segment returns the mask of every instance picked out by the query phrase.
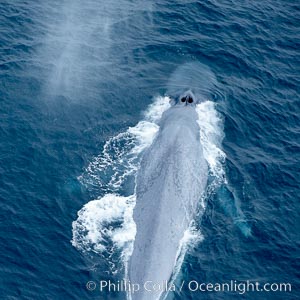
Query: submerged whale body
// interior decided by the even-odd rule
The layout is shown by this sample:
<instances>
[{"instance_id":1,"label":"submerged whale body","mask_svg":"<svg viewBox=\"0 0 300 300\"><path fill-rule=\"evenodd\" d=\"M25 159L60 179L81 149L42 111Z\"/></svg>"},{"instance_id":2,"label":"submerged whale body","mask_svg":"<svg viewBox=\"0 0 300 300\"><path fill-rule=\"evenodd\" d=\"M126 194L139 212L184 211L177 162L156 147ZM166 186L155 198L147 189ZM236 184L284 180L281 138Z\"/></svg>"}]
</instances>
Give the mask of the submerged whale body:
<instances>
[{"instance_id":1,"label":"submerged whale body","mask_svg":"<svg viewBox=\"0 0 300 300\"><path fill-rule=\"evenodd\" d=\"M203 155L202 147L200 142L199 129L195 107L195 97L190 91L171 101L172 106L164 112L160 121L160 128L152 144L143 155L136 180L136 204L133 215L137 228L133 252L128 264L128 277L130 282L139 284L140 290L129 296L132 300L150 300L159 299L163 291L156 285L170 280L179 250L180 242L196 213L199 200L205 189L207 182L208 167ZM145 290L145 283L148 283Z\"/></svg>"}]
</instances>

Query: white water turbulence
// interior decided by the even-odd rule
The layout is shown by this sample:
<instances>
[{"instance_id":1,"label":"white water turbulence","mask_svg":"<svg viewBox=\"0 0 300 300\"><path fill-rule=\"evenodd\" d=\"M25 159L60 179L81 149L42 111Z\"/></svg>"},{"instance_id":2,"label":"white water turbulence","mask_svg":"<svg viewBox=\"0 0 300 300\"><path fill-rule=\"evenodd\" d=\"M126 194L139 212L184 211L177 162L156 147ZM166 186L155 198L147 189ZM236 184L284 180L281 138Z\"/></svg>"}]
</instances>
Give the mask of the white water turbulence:
<instances>
[{"instance_id":1,"label":"white water turbulence","mask_svg":"<svg viewBox=\"0 0 300 300\"><path fill-rule=\"evenodd\" d=\"M135 126L130 128L107 141L101 154L90 163L83 174L79 178L80 182L90 190L101 189L104 191L105 195L87 203L78 213L78 219L72 223L73 231L72 245L82 252L90 251L105 256L112 256L115 251L120 251L123 263L127 261L132 251L133 243L136 232L135 224L132 217L133 209L135 205L135 198L134 189L132 189L132 195L126 196L120 196L124 185L133 181L138 168L141 154L152 142L159 128L158 123L164 111L168 109L170 106L168 97L157 97L154 102L144 114L144 119Z\"/></svg>"}]
</instances>

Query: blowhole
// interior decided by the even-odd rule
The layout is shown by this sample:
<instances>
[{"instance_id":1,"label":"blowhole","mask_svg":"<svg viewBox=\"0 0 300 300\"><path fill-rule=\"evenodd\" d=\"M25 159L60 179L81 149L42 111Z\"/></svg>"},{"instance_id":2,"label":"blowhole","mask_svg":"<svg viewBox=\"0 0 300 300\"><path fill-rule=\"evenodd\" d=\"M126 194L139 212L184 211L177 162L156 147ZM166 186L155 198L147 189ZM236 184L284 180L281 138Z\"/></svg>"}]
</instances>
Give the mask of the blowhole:
<instances>
[{"instance_id":1,"label":"blowhole","mask_svg":"<svg viewBox=\"0 0 300 300\"><path fill-rule=\"evenodd\" d=\"M193 103L193 98L192 97L188 97L188 101L187 99L188 103Z\"/></svg>"}]
</instances>

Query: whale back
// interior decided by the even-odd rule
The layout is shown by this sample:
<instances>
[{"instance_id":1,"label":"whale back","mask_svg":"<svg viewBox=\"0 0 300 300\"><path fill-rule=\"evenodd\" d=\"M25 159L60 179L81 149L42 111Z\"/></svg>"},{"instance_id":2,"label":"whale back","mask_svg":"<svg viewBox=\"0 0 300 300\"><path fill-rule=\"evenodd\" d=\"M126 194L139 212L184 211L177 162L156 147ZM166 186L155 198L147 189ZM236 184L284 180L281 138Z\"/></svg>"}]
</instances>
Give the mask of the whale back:
<instances>
[{"instance_id":1,"label":"whale back","mask_svg":"<svg viewBox=\"0 0 300 300\"><path fill-rule=\"evenodd\" d=\"M160 283L170 279L175 263L179 245L182 238L196 212L199 200L206 186L207 178L207 166L199 139L199 130L196 111L193 106L185 107L173 106L164 113L160 122L160 129L152 144L143 155L136 180L136 190L137 200L133 215L137 228L137 232L134 247L129 266L129 277L131 281L141 285L148 281ZM159 291L149 293L140 291L132 299L155 299L160 295Z\"/></svg>"}]
</instances>

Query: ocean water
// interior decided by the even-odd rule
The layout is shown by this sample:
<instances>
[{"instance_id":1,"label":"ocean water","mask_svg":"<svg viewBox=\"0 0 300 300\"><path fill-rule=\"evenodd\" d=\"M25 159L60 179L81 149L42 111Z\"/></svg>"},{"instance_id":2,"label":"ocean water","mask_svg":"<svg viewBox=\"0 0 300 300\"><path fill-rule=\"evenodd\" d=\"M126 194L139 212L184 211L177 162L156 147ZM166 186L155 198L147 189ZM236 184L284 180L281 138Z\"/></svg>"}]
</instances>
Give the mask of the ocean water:
<instances>
[{"instance_id":1,"label":"ocean water","mask_svg":"<svg viewBox=\"0 0 300 300\"><path fill-rule=\"evenodd\" d=\"M125 292L88 291L86 284L91 281L122 279L124 257L131 244L134 227L130 220L130 208L133 204L134 177L141 152L150 143L157 129L156 122L167 105L167 93L178 69L189 64L193 67L186 77L181 77L182 84L197 88L199 84L203 102L198 108L200 131L210 168L223 178L223 174L251 230L250 237L243 234L238 223L230 217L222 205L222 195L215 190L202 200L203 214L193 230L194 240L190 243L178 274L177 284L184 280L211 283L257 281L263 284L284 282L292 285L292 292L194 292L185 287L169 294L167 299L299 299L300 274L299 269L299 172L300 152L299 89L300 7L298 1L212 1L175 1L118 0L12 1L0 0L0 182L1 216L0 299L126 299ZM198 80L186 80L192 76Z\"/></svg>"}]
</instances>

